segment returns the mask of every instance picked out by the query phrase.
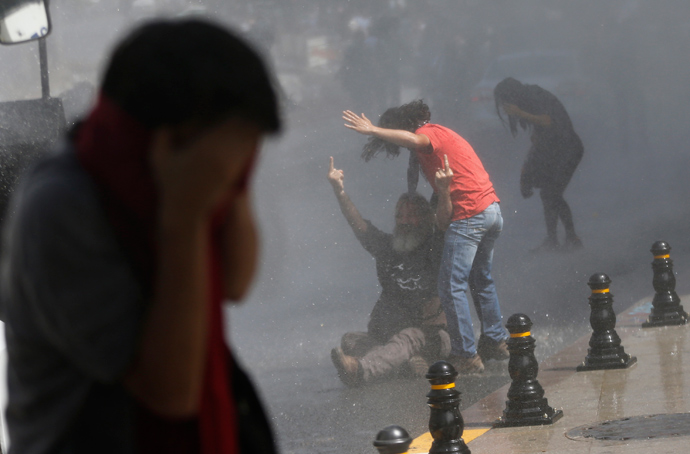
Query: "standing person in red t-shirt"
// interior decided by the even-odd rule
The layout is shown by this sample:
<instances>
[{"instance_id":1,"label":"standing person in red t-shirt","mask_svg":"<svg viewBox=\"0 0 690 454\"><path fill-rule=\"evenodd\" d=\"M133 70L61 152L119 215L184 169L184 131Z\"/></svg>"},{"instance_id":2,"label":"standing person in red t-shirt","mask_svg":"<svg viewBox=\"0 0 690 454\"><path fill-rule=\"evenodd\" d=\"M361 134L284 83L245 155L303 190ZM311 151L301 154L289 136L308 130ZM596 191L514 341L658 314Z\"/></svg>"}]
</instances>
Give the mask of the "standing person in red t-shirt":
<instances>
[{"instance_id":1,"label":"standing person in red t-shirt","mask_svg":"<svg viewBox=\"0 0 690 454\"><path fill-rule=\"evenodd\" d=\"M438 200L436 212L438 227L446 231L442 263L439 273L439 295L448 319L448 330L451 337L451 355L449 360L460 373L480 373L485 369L481 358L503 360L509 357L505 342L507 335L501 323L502 318L499 303L491 273L494 243L501 233L503 223L498 199L488 175L472 147L458 134L440 125L429 123L430 113L428 106L421 99L401 106L389 109L380 117L379 126L375 126L364 114L358 115L350 111L344 111L345 126L371 138L364 147L363 158L369 159L384 149L390 156L398 155L400 147L408 148L418 161ZM476 346L467 294L468 286L481 324L481 336Z\"/></svg>"}]
</instances>

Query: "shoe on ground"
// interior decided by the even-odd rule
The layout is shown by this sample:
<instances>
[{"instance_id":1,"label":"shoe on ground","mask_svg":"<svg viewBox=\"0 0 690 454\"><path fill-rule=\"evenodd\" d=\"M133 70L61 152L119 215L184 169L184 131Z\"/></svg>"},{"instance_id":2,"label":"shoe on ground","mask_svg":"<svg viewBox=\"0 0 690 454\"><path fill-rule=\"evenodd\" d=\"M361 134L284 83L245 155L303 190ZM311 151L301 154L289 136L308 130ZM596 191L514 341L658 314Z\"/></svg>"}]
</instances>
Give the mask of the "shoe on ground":
<instances>
[{"instance_id":1,"label":"shoe on ground","mask_svg":"<svg viewBox=\"0 0 690 454\"><path fill-rule=\"evenodd\" d=\"M477 350L478 355L485 360L492 360L490 359L501 361L509 359L510 355L505 340L500 341L496 341L486 336L482 335L479 340Z\"/></svg>"},{"instance_id":2,"label":"shoe on ground","mask_svg":"<svg viewBox=\"0 0 690 454\"><path fill-rule=\"evenodd\" d=\"M346 385L352 387L360 385L363 381L363 378L360 363L355 357L345 355L340 347L331 350L331 358L341 380Z\"/></svg>"},{"instance_id":3,"label":"shoe on ground","mask_svg":"<svg viewBox=\"0 0 690 454\"><path fill-rule=\"evenodd\" d=\"M410 371L413 377L424 378L428 372L429 365L425 359L419 355L415 355L409 359L408 364Z\"/></svg>"},{"instance_id":4,"label":"shoe on ground","mask_svg":"<svg viewBox=\"0 0 690 454\"><path fill-rule=\"evenodd\" d=\"M466 358L461 356L451 355L449 356L448 361L455 369L460 375L479 374L483 373L484 369L484 365L481 358L477 353L472 357Z\"/></svg>"}]
</instances>

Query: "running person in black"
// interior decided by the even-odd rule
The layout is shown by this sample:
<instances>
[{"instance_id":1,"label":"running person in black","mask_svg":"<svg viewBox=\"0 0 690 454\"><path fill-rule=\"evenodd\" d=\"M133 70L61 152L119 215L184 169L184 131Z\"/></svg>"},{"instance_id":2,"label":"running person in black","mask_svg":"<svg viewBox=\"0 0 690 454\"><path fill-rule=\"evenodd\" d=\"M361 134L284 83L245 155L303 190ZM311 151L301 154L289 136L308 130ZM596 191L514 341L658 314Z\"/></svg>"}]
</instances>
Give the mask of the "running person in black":
<instances>
[{"instance_id":1,"label":"running person in black","mask_svg":"<svg viewBox=\"0 0 690 454\"><path fill-rule=\"evenodd\" d=\"M557 226L559 218L565 229L565 251L582 248L582 243L575 231L571 210L563 195L582 157L584 149L581 140L574 130L571 120L562 103L550 92L536 85L524 84L510 77L500 82L494 89L494 94L497 112L502 121L506 121L501 114L501 109L508 116L507 120L512 134L516 137L518 124L523 130L531 130L532 145L523 166L520 181L521 195L526 198L531 197L534 188L539 188L544 210L547 238L536 250L555 250L560 248L557 233Z\"/></svg>"}]
</instances>

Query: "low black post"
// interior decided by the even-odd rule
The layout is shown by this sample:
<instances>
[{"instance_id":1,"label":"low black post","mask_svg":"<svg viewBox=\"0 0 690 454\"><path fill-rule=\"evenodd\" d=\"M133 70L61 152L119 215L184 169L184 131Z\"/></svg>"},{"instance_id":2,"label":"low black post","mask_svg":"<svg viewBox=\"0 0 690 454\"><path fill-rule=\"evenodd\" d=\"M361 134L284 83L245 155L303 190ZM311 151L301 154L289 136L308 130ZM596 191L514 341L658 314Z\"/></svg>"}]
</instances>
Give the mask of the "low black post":
<instances>
[{"instance_id":1,"label":"low black post","mask_svg":"<svg viewBox=\"0 0 690 454\"><path fill-rule=\"evenodd\" d=\"M429 430L433 440L429 454L444 453L453 453L470 454L471 452L462 438L464 430L464 422L459 410L460 398L460 392L456 390L454 381L458 374L452 365L445 361L439 361L431 365L426 376L431 385L431 391L426 395L430 409Z\"/></svg>"},{"instance_id":2,"label":"low black post","mask_svg":"<svg viewBox=\"0 0 690 454\"><path fill-rule=\"evenodd\" d=\"M535 340L531 335L532 322L526 314L514 314L508 320L506 327L510 334L510 338L506 342L510 354L509 365L509 372L512 382L507 395L506 407L501 418L495 423L493 427L507 427L552 424L563 416L562 410L557 410L549 406L542 387L536 379L538 372L538 363L534 355Z\"/></svg>"},{"instance_id":3,"label":"low black post","mask_svg":"<svg viewBox=\"0 0 690 454\"><path fill-rule=\"evenodd\" d=\"M412 441L412 439L404 428L396 425L390 425L379 431L373 444L380 454L402 454L407 453L409 447Z\"/></svg>"},{"instance_id":4,"label":"low black post","mask_svg":"<svg viewBox=\"0 0 690 454\"><path fill-rule=\"evenodd\" d=\"M655 291L655 295L652 302L653 306L647 321L642 324L642 328L672 325L682 325L687 323L688 315L680 304L680 299L675 291L676 280L673 270L673 262L670 257L671 246L664 241L656 241L650 250L654 254L654 259L652 263L653 275L653 286Z\"/></svg>"},{"instance_id":5,"label":"low black post","mask_svg":"<svg viewBox=\"0 0 690 454\"><path fill-rule=\"evenodd\" d=\"M613 297L609 289L611 281L605 273L595 273L589 278L588 285L592 291L589 302L591 308L590 323L594 331L589 342L589 350L584 362L577 367L577 371L584 371L604 369L621 369L629 367L637 362L636 357L630 355L625 352L620 339L615 330L616 316L612 307Z\"/></svg>"}]
</instances>

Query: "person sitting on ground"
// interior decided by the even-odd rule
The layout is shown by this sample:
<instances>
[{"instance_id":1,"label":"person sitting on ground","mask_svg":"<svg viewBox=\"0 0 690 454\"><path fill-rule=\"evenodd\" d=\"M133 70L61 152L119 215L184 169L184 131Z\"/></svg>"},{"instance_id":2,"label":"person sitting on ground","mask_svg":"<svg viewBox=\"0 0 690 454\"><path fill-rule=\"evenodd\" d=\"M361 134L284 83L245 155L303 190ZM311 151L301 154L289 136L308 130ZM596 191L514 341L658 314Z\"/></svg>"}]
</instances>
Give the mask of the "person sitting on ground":
<instances>
[{"instance_id":1,"label":"person sitting on ground","mask_svg":"<svg viewBox=\"0 0 690 454\"><path fill-rule=\"evenodd\" d=\"M398 200L395 212L395 230L393 234L384 233L363 218L344 190L344 172L335 168L331 156L328 178L333 188L342 212L362 246L375 258L378 277L382 292L371 313L367 332L348 332L342 337L341 346L331 351L332 360L342 381L350 387L406 372L415 376L422 376L427 373L429 362L445 358L450 351L450 338L445 330L446 320L437 295L436 283L444 237L434 229L433 212L428 202L421 194L405 192Z\"/></svg>"},{"instance_id":2,"label":"person sitting on ground","mask_svg":"<svg viewBox=\"0 0 690 454\"><path fill-rule=\"evenodd\" d=\"M462 137L447 127L430 122L431 114L429 107L420 99L400 106L387 109L379 118L379 126L375 126L364 114L359 115L349 110L343 112L346 127L369 137L361 155L366 159L383 152L392 157L397 156L402 146L414 153L425 178L435 191L431 198L438 200L435 213L437 227L445 232L442 259L438 275L438 293L447 317L447 326L451 341L451 353L448 360L460 374L478 374L484 371L484 360L506 360L509 356L505 340L509 337L502 323L502 316L495 284L491 273L495 243L503 230L503 221L498 198L488 174L472 146ZM476 343L467 294L469 289L481 326L480 337Z\"/></svg>"}]
</instances>

